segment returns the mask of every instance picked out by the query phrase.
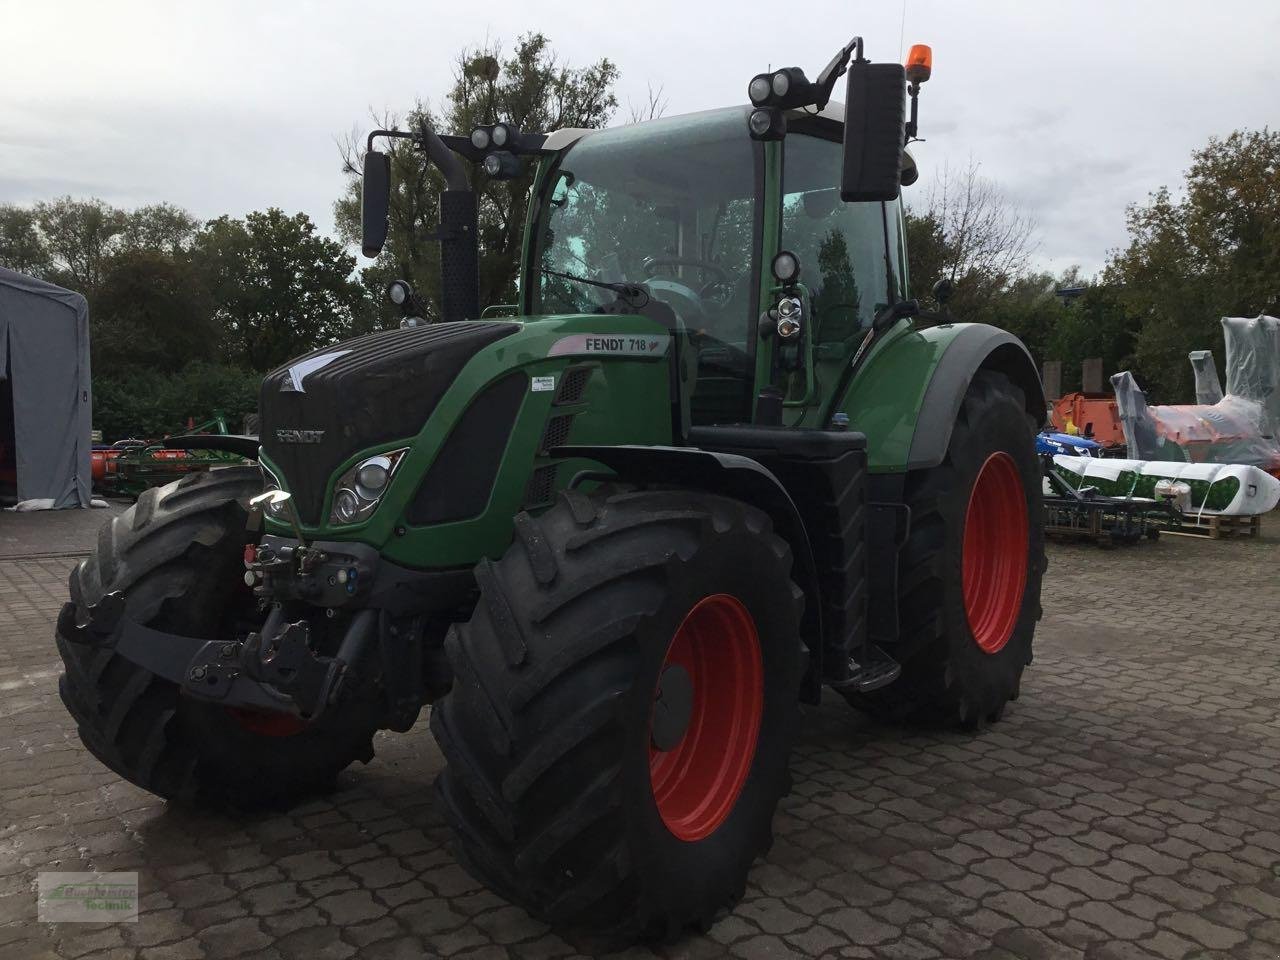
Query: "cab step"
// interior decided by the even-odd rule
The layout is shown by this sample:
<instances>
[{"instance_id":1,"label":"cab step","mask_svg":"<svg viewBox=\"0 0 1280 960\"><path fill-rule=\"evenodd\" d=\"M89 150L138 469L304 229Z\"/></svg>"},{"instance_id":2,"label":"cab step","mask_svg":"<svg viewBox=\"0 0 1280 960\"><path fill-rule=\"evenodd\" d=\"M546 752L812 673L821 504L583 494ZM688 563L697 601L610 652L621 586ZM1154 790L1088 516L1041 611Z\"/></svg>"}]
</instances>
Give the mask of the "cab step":
<instances>
[{"instance_id":1,"label":"cab step","mask_svg":"<svg viewBox=\"0 0 1280 960\"><path fill-rule=\"evenodd\" d=\"M900 676L902 666L875 644L867 643L862 650L860 659L851 658L848 663L848 676L838 680L828 680L828 686L839 692L854 691L865 693L890 684Z\"/></svg>"}]
</instances>

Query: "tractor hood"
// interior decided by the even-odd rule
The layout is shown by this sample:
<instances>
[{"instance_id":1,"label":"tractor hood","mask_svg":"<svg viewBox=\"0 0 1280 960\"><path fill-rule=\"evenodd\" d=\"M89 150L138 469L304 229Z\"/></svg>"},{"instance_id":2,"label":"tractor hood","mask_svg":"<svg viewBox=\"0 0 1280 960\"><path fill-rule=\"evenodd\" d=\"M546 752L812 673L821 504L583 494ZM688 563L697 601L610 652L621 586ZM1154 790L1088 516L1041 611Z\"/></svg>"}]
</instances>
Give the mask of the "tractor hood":
<instances>
[{"instance_id":1,"label":"tractor hood","mask_svg":"<svg viewBox=\"0 0 1280 960\"><path fill-rule=\"evenodd\" d=\"M268 374L261 388L259 407L263 426L262 449L267 458L284 474L303 524L318 525L330 475L344 460L360 450L379 444L416 435L465 364L482 348L521 329L518 323L491 321L468 321L382 331L315 350Z\"/></svg>"}]
</instances>

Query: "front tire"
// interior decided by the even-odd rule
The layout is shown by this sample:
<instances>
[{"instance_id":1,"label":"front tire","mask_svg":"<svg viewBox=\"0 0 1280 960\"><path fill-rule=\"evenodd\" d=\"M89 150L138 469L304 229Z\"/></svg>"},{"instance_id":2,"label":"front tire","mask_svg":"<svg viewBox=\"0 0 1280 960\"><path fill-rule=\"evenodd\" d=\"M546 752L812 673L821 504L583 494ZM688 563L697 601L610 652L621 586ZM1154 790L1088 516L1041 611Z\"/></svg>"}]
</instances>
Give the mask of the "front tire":
<instances>
[{"instance_id":1,"label":"front tire","mask_svg":"<svg viewBox=\"0 0 1280 960\"><path fill-rule=\"evenodd\" d=\"M683 491L642 491L593 496L571 491L540 518L516 517L517 540L498 563L482 562L476 571L482 594L471 621L452 630L445 645L456 676L452 692L433 708L431 725L448 762L437 783L462 864L493 889L551 923L649 939L673 937L690 924L709 924L718 910L741 895L751 862L770 845L772 814L787 785L787 760L798 714L797 697L803 658L798 632L804 596L790 579L791 553L761 511L724 497Z\"/></svg>"},{"instance_id":2,"label":"front tire","mask_svg":"<svg viewBox=\"0 0 1280 960\"><path fill-rule=\"evenodd\" d=\"M936 468L911 473L906 478L905 500L911 511L911 527L899 561L899 645L894 652L903 669L897 682L866 694L846 694L853 705L884 719L956 725L971 729L1000 718L1007 703L1018 698L1022 671L1031 660L1034 631L1040 615L1041 579L1045 568L1040 471L1034 449L1035 423L1028 414L1023 392L1001 373L983 370L975 374L962 403L944 462Z\"/></svg>"},{"instance_id":3,"label":"front tire","mask_svg":"<svg viewBox=\"0 0 1280 960\"><path fill-rule=\"evenodd\" d=\"M316 725L304 728L290 715L238 711L183 696L179 687L106 648L77 642L59 632L55 640L65 668L59 683L61 698L75 720L82 742L102 763L127 780L163 798L189 802L199 798L221 806L241 808L283 807L329 786L340 771L354 761L372 759L371 739L382 714L377 700L357 697L326 713ZM238 615L255 607L242 581L247 512L240 502L262 490L261 472L255 467L233 467L190 474L173 483L145 491L136 504L101 527L96 553L79 563L70 576L71 614L79 621L108 591L123 591L127 615L140 623L173 633L210 639L231 637Z\"/></svg>"}]
</instances>

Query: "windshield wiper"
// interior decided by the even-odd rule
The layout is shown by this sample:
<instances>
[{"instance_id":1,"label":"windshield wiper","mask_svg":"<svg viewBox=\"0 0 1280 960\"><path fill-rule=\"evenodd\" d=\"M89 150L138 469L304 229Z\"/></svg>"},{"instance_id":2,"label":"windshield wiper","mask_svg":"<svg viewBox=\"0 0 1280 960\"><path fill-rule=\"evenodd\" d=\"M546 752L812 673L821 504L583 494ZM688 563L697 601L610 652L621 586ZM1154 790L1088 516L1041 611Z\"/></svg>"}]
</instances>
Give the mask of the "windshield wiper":
<instances>
[{"instance_id":1,"label":"windshield wiper","mask_svg":"<svg viewBox=\"0 0 1280 960\"><path fill-rule=\"evenodd\" d=\"M613 291L622 299L632 306L638 309L647 305L650 299L648 294L640 285L624 282L612 282L600 281L565 272L557 271L543 267L542 272L546 275L561 278Z\"/></svg>"}]
</instances>

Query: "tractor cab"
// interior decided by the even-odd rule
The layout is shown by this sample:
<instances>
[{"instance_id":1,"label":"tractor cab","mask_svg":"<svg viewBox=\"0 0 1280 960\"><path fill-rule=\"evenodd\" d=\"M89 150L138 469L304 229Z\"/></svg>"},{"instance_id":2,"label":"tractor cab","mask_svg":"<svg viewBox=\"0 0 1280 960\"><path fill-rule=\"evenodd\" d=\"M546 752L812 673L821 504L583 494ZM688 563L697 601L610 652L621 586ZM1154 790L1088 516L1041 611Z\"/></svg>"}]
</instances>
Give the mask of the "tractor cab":
<instances>
[{"instance_id":1,"label":"tractor cab","mask_svg":"<svg viewBox=\"0 0 1280 960\"><path fill-rule=\"evenodd\" d=\"M691 391L693 424L751 423L756 395L769 386L788 391L793 421L822 393L810 379L834 376L848 362L878 311L905 297L905 257L902 242L900 201L841 202L843 106L832 103L817 115L789 114L786 139L767 141L750 136L750 108L727 108L601 131L565 131L554 138L567 145L542 163L530 220L520 311L529 317L598 312L617 298L616 292L591 281L630 285L670 307L690 340L696 359L696 379ZM791 281L801 305L797 348L774 364L771 348L786 339L761 334L761 314L776 308L784 287L769 266L782 250L789 251L798 269Z\"/></svg>"},{"instance_id":2,"label":"tractor cab","mask_svg":"<svg viewBox=\"0 0 1280 960\"><path fill-rule=\"evenodd\" d=\"M915 48L907 66L870 63L856 37L810 82L798 67L757 75L747 87L751 106L725 108L609 129L524 133L507 122L477 127L467 137L373 131L365 161L364 253L375 256L385 240L389 162L373 145L376 137L414 137L443 172L449 187L441 197L442 317L450 321L494 315L503 308L482 309L475 294L475 197L460 161L472 162L492 178L511 178L535 168L516 315L525 321L604 313L648 313L670 328L694 375L678 375L689 422L675 431L677 441L689 425L740 424L824 426L831 411L823 408L855 355L879 329L876 317L909 315L899 187L916 179L914 163L903 147L915 132L916 96L929 71L927 47ZM830 100L837 79L848 72L848 105ZM400 285L398 304L413 303Z\"/></svg>"}]
</instances>

